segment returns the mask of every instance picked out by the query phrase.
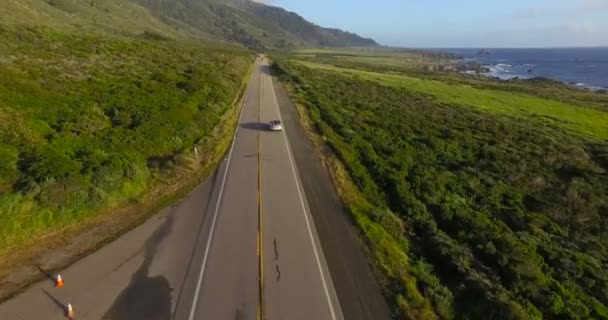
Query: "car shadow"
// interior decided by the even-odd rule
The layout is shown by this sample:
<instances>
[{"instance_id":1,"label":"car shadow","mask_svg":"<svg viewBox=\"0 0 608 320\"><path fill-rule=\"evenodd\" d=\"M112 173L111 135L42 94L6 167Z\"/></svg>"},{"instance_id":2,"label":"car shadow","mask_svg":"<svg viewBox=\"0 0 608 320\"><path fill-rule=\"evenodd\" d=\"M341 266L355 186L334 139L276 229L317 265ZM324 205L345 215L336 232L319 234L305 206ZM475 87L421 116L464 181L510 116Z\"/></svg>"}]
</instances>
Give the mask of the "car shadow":
<instances>
[{"instance_id":1,"label":"car shadow","mask_svg":"<svg viewBox=\"0 0 608 320\"><path fill-rule=\"evenodd\" d=\"M240 126L240 128L257 131L268 131L268 124L264 123L254 122L248 122L246 123L242 123Z\"/></svg>"}]
</instances>

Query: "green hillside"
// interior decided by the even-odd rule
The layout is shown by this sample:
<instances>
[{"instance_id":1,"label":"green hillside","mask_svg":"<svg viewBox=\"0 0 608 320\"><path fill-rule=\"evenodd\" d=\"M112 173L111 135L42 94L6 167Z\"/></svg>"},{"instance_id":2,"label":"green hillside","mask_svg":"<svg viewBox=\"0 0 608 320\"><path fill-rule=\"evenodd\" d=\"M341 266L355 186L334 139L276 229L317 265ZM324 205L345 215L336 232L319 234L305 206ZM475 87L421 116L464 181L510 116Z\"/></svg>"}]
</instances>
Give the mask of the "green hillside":
<instances>
[{"instance_id":1,"label":"green hillside","mask_svg":"<svg viewBox=\"0 0 608 320\"><path fill-rule=\"evenodd\" d=\"M0 27L0 255L62 225L68 226L101 213L107 208L142 199L154 188L183 168L195 164L190 151L196 144L203 151L217 145L219 140L207 141L225 113L230 110L251 64L253 55L242 50L229 50L175 42L132 38L121 38L60 32L49 29L15 29Z\"/></svg>"},{"instance_id":2,"label":"green hillside","mask_svg":"<svg viewBox=\"0 0 608 320\"><path fill-rule=\"evenodd\" d=\"M201 32L209 35L216 39L222 39L237 42L250 47L258 47L267 46L276 47L299 46L372 46L377 45L372 39L366 39L354 34L334 29L323 28L307 21L298 15L280 8L266 5L247 0L230 0L226 1L214 0L133 0L148 9L160 19L181 29L196 33Z\"/></svg>"},{"instance_id":3,"label":"green hillside","mask_svg":"<svg viewBox=\"0 0 608 320\"><path fill-rule=\"evenodd\" d=\"M157 34L163 37L231 42L258 49L265 46L274 47L305 46L372 46L377 44L372 40L360 37L354 34L334 29L328 29L312 24L296 14L277 7L268 6L247 0L220 1L216 0L108 0L90 1L68 0L4 0L0 8L0 16L3 25L24 26L47 26L64 30L75 30L94 33L110 33L118 35L130 35L148 33Z\"/></svg>"},{"instance_id":4,"label":"green hillside","mask_svg":"<svg viewBox=\"0 0 608 320\"><path fill-rule=\"evenodd\" d=\"M134 35L141 34L147 31L163 34L169 36L177 36L178 32L152 15L144 8L127 0L111 0L89 1L65 0L3 0L0 6L0 24L5 26L22 27L28 27L45 26L57 30L72 32L103 34L111 33L117 35Z\"/></svg>"}]
</instances>

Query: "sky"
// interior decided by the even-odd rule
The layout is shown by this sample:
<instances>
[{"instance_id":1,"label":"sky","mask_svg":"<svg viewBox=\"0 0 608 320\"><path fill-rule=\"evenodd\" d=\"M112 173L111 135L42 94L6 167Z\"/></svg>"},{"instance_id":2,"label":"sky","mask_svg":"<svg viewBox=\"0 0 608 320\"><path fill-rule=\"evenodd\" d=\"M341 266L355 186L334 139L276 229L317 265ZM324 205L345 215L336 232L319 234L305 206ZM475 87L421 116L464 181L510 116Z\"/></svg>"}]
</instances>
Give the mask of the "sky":
<instances>
[{"instance_id":1,"label":"sky","mask_svg":"<svg viewBox=\"0 0 608 320\"><path fill-rule=\"evenodd\" d=\"M279 6L299 14L308 20L325 27L334 27L357 33L363 36L370 37L384 45L408 47L437 48L478 47L488 48L513 47L562 47L585 46L608 46L608 0L256 0L272 5Z\"/></svg>"}]
</instances>

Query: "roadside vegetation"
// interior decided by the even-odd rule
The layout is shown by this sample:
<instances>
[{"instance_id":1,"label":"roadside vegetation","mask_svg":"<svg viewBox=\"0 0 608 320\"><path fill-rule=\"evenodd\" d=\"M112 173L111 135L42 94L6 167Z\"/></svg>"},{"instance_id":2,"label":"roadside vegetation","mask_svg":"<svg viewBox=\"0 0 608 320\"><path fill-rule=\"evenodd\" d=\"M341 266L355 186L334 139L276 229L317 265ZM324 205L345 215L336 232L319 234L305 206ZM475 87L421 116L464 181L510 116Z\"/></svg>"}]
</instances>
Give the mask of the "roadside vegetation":
<instances>
[{"instance_id":1,"label":"roadside vegetation","mask_svg":"<svg viewBox=\"0 0 608 320\"><path fill-rule=\"evenodd\" d=\"M314 62L333 63L340 65L356 65L365 66L369 68L397 69L401 68L411 70L424 70L430 67L440 68L453 64L457 56L450 53L435 52L415 49L404 49L398 50L375 47L366 50L348 49L320 49L314 48L293 50L289 53L294 57L300 60L306 60Z\"/></svg>"},{"instance_id":2,"label":"roadside vegetation","mask_svg":"<svg viewBox=\"0 0 608 320\"><path fill-rule=\"evenodd\" d=\"M196 146L203 152L219 141L208 141L209 135L222 123L223 115L233 107L254 56L245 50L202 46L198 44L169 40L159 36L121 37L86 34L39 27L0 27L0 259L47 234L90 219L115 207L138 201L178 167L197 163L192 150Z\"/></svg>"},{"instance_id":3,"label":"roadside vegetation","mask_svg":"<svg viewBox=\"0 0 608 320\"><path fill-rule=\"evenodd\" d=\"M330 58L316 59L298 52L292 56L278 58L274 66L324 142L331 148L346 170L347 178L334 171L343 199L358 223L371 248L373 263L398 319L608 319L608 113L605 95L576 90L546 79L504 82L452 73L433 73L414 68ZM336 172L341 166L331 166Z\"/></svg>"},{"instance_id":4,"label":"roadside vegetation","mask_svg":"<svg viewBox=\"0 0 608 320\"><path fill-rule=\"evenodd\" d=\"M443 66L454 64L455 55L445 54L436 54L411 50L393 52L369 50L365 51L349 50L339 50L303 49L294 51L291 56L304 63L310 63L323 64L316 66L327 68L331 66L349 70L342 71L356 72L367 71L373 72L378 76L399 75L403 77L423 79L427 81L436 80L445 84L466 86L481 89L489 89L517 93L526 93L532 95L583 107L599 108L604 110L608 110L608 94L600 94L585 90L575 89L561 82L544 78L537 78L528 80L516 79L509 81L505 81L480 75L465 75L454 72L435 72L427 70L429 65L439 69Z\"/></svg>"}]
</instances>

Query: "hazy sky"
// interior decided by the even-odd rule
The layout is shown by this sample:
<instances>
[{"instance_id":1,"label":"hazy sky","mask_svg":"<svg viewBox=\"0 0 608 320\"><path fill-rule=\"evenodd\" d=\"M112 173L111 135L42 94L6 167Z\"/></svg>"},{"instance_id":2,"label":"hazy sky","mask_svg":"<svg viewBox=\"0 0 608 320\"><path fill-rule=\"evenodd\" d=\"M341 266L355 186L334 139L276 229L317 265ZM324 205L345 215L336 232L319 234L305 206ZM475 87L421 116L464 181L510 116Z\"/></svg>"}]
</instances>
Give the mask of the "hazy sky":
<instances>
[{"instance_id":1,"label":"hazy sky","mask_svg":"<svg viewBox=\"0 0 608 320\"><path fill-rule=\"evenodd\" d=\"M608 46L608 0L257 0L285 8L298 13L307 19L322 26L336 27L371 37L383 44L396 46L435 47L540 47L563 46Z\"/></svg>"}]
</instances>

